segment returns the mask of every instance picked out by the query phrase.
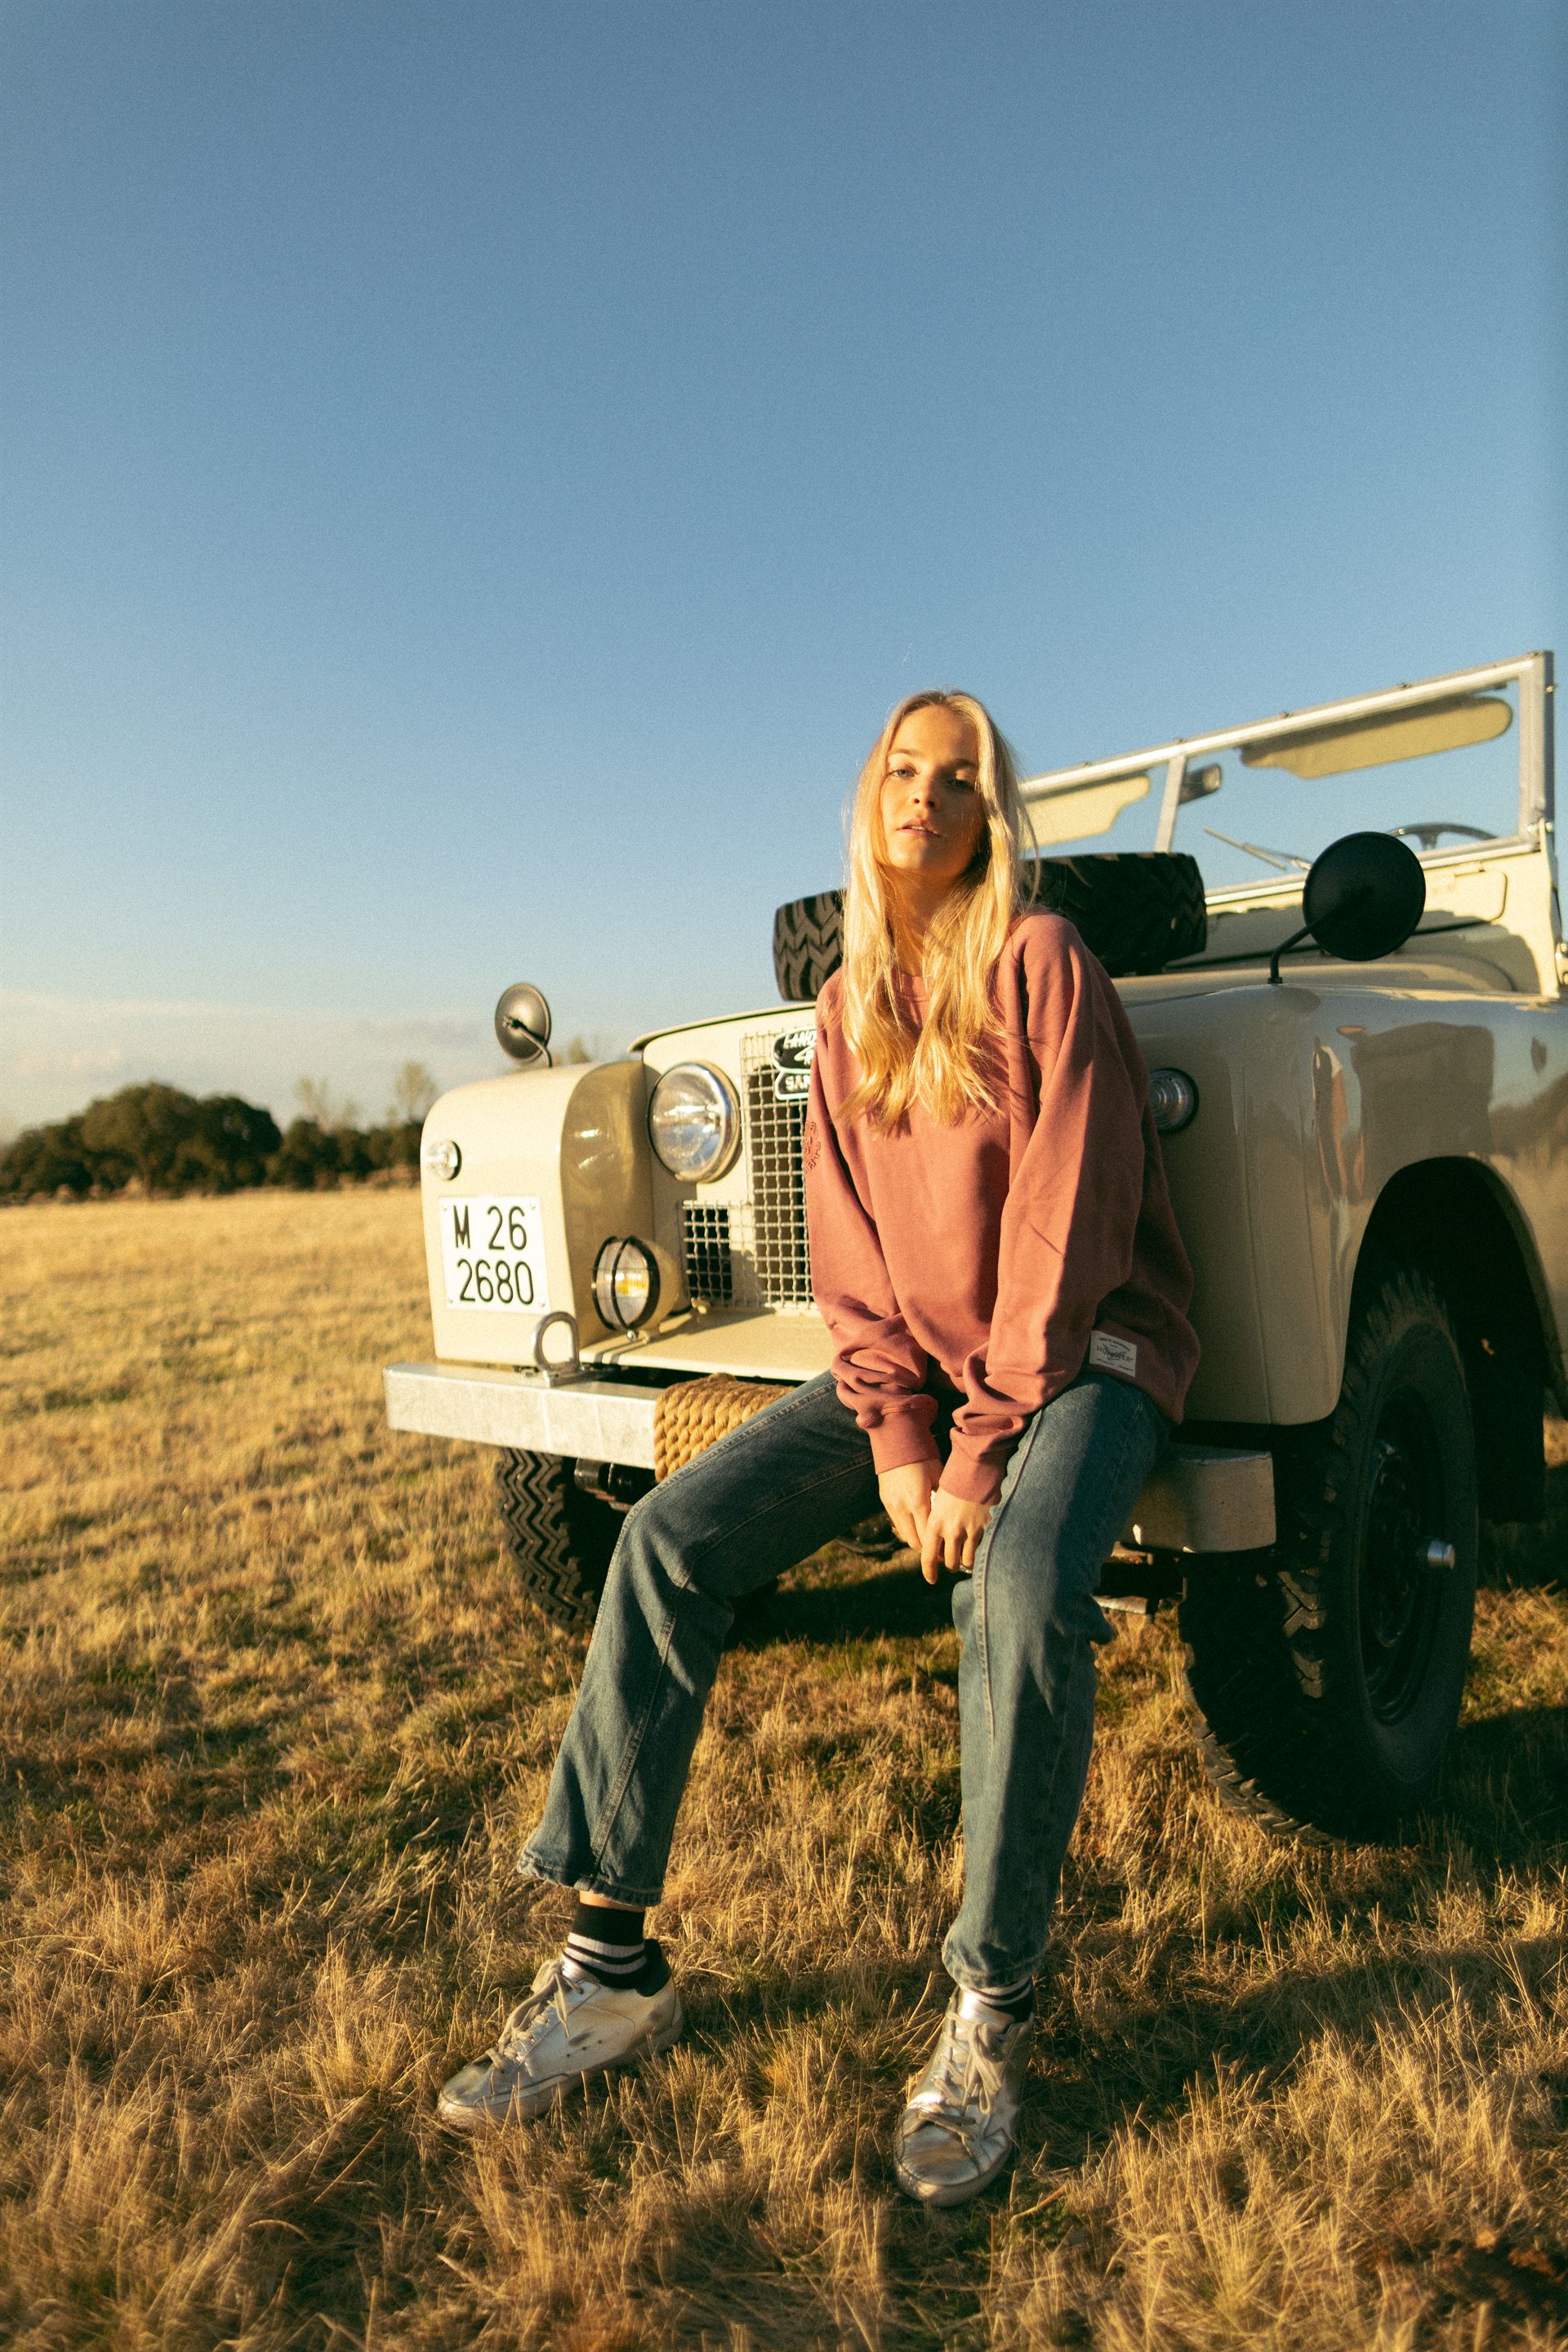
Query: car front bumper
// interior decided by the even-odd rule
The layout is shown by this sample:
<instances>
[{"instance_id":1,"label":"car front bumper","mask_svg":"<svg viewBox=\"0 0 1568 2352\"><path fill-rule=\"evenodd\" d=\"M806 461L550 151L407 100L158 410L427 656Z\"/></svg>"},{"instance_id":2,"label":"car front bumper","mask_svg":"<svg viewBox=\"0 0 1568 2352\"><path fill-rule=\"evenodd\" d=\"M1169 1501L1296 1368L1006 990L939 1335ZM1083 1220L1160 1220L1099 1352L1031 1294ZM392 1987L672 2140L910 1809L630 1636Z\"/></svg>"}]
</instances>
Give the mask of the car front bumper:
<instances>
[{"instance_id":1,"label":"car front bumper","mask_svg":"<svg viewBox=\"0 0 1568 2352\"><path fill-rule=\"evenodd\" d=\"M589 1376L551 1383L531 1374L443 1364L398 1364L385 1369L384 1381L389 1426L397 1430L651 1470L655 1466L654 1431L658 1388L625 1381L597 1381ZM1273 1464L1268 1452L1183 1444L1178 1440L1168 1446L1136 1506L1121 1540L1134 1549L1194 1553L1232 1552L1267 1547L1275 1541Z\"/></svg>"}]
</instances>

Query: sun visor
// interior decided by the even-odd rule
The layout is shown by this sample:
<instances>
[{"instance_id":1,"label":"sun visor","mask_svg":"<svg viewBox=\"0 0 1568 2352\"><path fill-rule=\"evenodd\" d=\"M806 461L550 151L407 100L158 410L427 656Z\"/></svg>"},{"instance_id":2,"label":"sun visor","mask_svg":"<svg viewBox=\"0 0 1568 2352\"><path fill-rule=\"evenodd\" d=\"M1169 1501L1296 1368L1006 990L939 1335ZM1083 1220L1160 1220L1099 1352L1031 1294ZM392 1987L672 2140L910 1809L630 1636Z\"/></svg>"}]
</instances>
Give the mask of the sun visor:
<instances>
[{"instance_id":1,"label":"sun visor","mask_svg":"<svg viewBox=\"0 0 1568 2352\"><path fill-rule=\"evenodd\" d=\"M1248 768L1279 767L1304 780L1314 780L1486 742L1505 733L1513 720L1510 704L1497 697L1466 696L1409 709L1314 726L1241 747L1240 758Z\"/></svg>"},{"instance_id":2,"label":"sun visor","mask_svg":"<svg viewBox=\"0 0 1568 2352\"><path fill-rule=\"evenodd\" d=\"M1037 842L1043 847L1064 842L1087 838L1108 832L1124 809L1146 796L1151 789L1152 776L1146 772L1084 784L1068 784L1037 794L1026 782L1021 788Z\"/></svg>"}]
</instances>

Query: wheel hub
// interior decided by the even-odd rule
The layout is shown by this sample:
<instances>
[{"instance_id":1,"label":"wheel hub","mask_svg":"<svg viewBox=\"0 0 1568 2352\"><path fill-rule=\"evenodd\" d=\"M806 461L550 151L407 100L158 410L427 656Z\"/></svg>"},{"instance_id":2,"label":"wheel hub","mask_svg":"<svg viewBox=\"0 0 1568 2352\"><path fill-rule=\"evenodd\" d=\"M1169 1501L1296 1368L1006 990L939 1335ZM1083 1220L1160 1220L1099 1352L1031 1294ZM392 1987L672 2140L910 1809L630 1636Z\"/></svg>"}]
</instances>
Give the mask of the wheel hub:
<instances>
[{"instance_id":1,"label":"wheel hub","mask_svg":"<svg viewBox=\"0 0 1568 2352\"><path fill-rule=\"evenodd\" d=\"M1360 1590L1360 1634L1368 1697L1375 1717L1392 1724L1406 1712L1420 1686L1437 1612L1437 1563L1453 1555L1441 1532L1442 1474L1428 1422L1414 1399L1395 1398L1381 1416L1371 1455Z\"/></svg>"}]
</instances>

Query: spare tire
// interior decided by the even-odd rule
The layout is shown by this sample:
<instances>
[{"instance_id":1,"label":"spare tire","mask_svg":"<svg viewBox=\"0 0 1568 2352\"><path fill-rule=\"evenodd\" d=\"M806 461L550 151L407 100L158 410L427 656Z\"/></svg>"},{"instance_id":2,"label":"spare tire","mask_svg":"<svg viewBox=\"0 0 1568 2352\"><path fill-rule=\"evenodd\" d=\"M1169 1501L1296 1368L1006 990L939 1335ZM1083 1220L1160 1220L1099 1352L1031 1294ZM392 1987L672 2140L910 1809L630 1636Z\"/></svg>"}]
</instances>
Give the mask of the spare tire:
<instances>
[{"instance_id":1,"label":"spare tire","mask_svg":"<svg viewBox=\"0 0 1568 2352\"><path fill-rule=\"evenodd\" d=\"M1037 861L1037 904L1067 916L1112 977L1156 972L1176 960L1199 954L1206 943L1207 923L1203 879L1195 859L1184 853L1097 854ZM835 889L787 903L776 909L773 929L774 969L780 993L788 1002L814 1000L842 959L842 892Z\"/></svg>"},{"instance_id":2,"label":"spare tire","mask_svg":"<svg viewBox=\"0 0 1568 2352\"><path fill-rule=\"evenodd\" d=\"M842 891L834 889L780 906L775 912L773 940L775 978L782 997L787 1002L813 1001L842 960Z\"/></svg>"},{"instance_id":3,"label":"spare tire","mask_svg":"<svg viewBox=\"0 0 1568 2352\"><path fill-rule=\"evenodd\" d=\"M1201 954L1207 941L1207 920L1204 880L1195 859L1184 853L1145 852L1038 859L1038 903L1066 915L1112 977L1155 973L1178 960Z\"/></svg>"}]
</instances>

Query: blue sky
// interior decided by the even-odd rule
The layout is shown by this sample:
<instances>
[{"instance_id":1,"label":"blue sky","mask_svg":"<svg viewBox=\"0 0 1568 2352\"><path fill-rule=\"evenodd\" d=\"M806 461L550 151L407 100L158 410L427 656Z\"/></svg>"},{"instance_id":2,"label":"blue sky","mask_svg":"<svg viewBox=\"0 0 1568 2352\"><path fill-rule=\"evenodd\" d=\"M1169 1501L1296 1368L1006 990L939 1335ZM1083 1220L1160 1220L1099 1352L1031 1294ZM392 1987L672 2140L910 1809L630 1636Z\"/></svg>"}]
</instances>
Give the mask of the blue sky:
<instances>
[{"instance_id":1,"label":"blue sky","mask_svg":"<svg viewBox=\"0 0 1568 2352\"><path fill-rule=\"evenodd\" d=\"M405 1055L449 1083L494 1066L489 1010L514 977L543 985L559 1024L618 1048L638 1026L770 1001L773 905L837 878L843 796L888 704L917 684L956 681L984 696L1035 770L1568 639L1562 302L1568 16L1553 0L993 4L410 0L9 0L0 11L4 871L0 1118L14 1127L142 1076L247 1092L283 1111L306 1072L376 1110ZM1113 846L1152 835L1152 808L1123 819Z\"/></svg>"}]
</instances>

